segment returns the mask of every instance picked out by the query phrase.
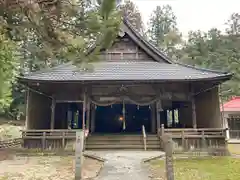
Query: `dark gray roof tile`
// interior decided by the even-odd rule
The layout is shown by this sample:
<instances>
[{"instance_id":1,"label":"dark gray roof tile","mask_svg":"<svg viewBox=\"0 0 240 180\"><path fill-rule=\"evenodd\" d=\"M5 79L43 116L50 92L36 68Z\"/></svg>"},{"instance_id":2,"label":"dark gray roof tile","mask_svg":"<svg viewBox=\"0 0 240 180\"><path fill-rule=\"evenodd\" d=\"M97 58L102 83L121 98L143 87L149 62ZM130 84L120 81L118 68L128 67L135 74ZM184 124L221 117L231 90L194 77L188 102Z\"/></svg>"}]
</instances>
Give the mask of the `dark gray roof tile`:
<instances>
[{"instance_id":1,"label":"dark gray roof tile","mask_svg":"<svg viewBox=\"0 0 240 180\"><path fill-rule=\"evenodd\" d=\"M56 81L87 81L116 80L114 81L121 80L161 80L196 80L218 78L225 77L229 75L229 74L200 69L196 69L178 64L168 64L156 62L99 62L97 63L91 63L92 67L92 71L84 71L69 63L52 68L37 72L26 75L23 79L29 80Z\"/></svg>"}]
</instances>

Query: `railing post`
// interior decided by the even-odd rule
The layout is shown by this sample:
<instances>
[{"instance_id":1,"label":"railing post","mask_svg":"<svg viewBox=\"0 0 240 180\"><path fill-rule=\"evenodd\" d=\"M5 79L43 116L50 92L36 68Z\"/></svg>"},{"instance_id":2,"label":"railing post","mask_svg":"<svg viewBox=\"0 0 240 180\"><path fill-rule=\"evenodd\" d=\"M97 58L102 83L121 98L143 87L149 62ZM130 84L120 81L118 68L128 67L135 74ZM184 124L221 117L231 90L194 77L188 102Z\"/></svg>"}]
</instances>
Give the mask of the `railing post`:
<instances>
[{"instance_id":1,"label":"railing post","mask_svg":"<svg viewBox=\"0 0 240 180\"><path fill-rule=\"evenodd\" d=\"M64 149L65 145L65 132L63 132L62 137L62 149Z\"/></svg>"},{"instance_id":2,"label":"railing post","mask_svg":"<svg viewBox=\"0 0 240 180\"><path fill-rule=\"evenodd\" d=\"M83 152L84 136L84 131L76 131L76 137L75 154L75 180L81 180L82 178L82 172L83 156Z\"/></svg>"},{"instance_id":3,"label":"railing post","mask_svg":"<svg viewBox=\"0 0 240 180\"><path fill-rule=\"evenodd\" d=\"M147 146L146 135L145 127L146 126L142 125L142 130L143 138L144 150L146 151L147 150Z\"/></svg>"},{"instance_id":4,"label":"railing post","mask_svg":"<svg viewBox=\"0 0 240 180\"><path fill-rule=\"evenodd\" d=\"M43 132L42 143L42 149L44 150L46 147L46 132Z\"/></svg>"},{"instance_id":5,"label":"railing post","mask_svg":"<svg viewBox=\"0 0 240 180\"><path fill-rule=\"evenodd\" d=\"M186 148L185 147L185 143L184 130L181 131L182 143L182 148L184 152Z\"/></svg>"},{"instance_id":6,"label":"railing post","mask_svg":"<svg viewBox=\"0 0 240 180\"><path fill-rule=\"evenodd\" d=\"M203 129L201 132L201 138L202 142L201 145L203 150L206 150L206 145L207 147L206 142L206 140L205 135Z\"/></svg>"},{"instance_id":7,"label":"railing post","mask_svg":"<svg viewBox=\"0 0 240 180\"><path fill-rule=\"evenodd\" d=\"M226 140L229 140L230 139L230 135L229 128L226 128L225 131L225 136Z\"/></svg>"},{"instance_id":8,"label":"railing post","mask_svg":"<svg viewBox=\"0 0 240 180\"><path fill-rule=\"evenodd\" d=\"M165 164L167 180L174 180L174 175L173 158L173 142L171 137L166 135L165 135L161 137L163 141L164 145L165 157L166 155Z\"/></svg>"},{"instance_id":9,"label":"railing post","mask_svg":"<svg viewBox=\"0 0 240 180\"><path fill-rule=\"evenodd\" d=\"M160 136L163 136L165 134L164 131L164 124L161 124Z\"/></svg>"}]
</instances>

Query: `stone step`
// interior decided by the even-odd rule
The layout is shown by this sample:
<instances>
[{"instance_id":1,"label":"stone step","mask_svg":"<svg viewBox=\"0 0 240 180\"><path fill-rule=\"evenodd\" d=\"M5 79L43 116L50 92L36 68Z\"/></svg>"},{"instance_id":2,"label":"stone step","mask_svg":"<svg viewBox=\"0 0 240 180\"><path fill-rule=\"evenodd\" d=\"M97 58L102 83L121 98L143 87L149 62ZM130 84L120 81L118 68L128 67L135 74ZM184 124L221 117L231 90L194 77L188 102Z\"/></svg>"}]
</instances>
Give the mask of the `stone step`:
<instances>
[{"instance_id":1,"label":"stone step","mask_svg":"<svg viewBox=\"0 0 240 180\"><path fill-rule=\"evenodd\" d=\"M95 140L119 140L117 139L122 140L142 140L143 138L143 137L138 135L138 136L131 135L127 136L126 135L122 136L118 135L100 136L101 135L95 136L97 135L92 135L88 137L88 139ZM156 139L156 141L160 139L156 136L147 136L147 140L151 140L155 141Z\"/></svg>"},{"instance_id":2,"label":"stone step","mask_svg":"<svg viewBox=\"0 0 240 180\"><path fill-rule=\"evenodd\" d=\"M99 144L101 145L97 144L92 144L94 145L88 145L87 144L86 149L142 149L144 148L143 145L138 144L134 144L124 145L124 146L121 144L104 144L106 145Z\"/></svg>"},{"instance_id":3,"label":"stone step","mask_svg":"<svg viewBox=\"0 0 240 180\"><path fill-rule=\"evenodd\" d=\"M114 144L104 144L106 145L98 144L93 144L91 145L87 145L86 148L88 150L106 149L110 149L108 150L114 149L118 149L122 150L124 149L128 149L143 150L144 148L144 146L142 145L131 144L131 145ZM160 145L147 145L147 150L158 150L160 149Z\"/></svg>"},{"instance_id":4,"label":"stone step","mask_svg":"<svg viewBox=\"0 0 240 180\"><path fill-rule=\"evenodd\" d=\"M109 150L114 149L119 149L123 150L124 149L128 149L143 150L144 146L143 143L143 139L142 135L122 134L92 134L87 138L86 143L86 149L89 150L100 150L100 149L104 150L109 149ZM152 150L156 150L160 149L160 141L157 135L147 135L147 149Z\"/></svg>"},{"instance_id":5,"label":"stone step","mask_svg":"<svg viewBox=\"0 0 240 180\"><path fill-rule=\"evenodd\" d=\"M109 141L111 140L105 141L97 141L93 140L95 141L86 141L86 145L97 144L103 144L101 145L110 144L116 144L127 145L131 144L129 145L134 144L136 144L134 145L138 144L142 145L143 143L143 141L119 141L113 140Z\"/></svg>"}]
</instances>

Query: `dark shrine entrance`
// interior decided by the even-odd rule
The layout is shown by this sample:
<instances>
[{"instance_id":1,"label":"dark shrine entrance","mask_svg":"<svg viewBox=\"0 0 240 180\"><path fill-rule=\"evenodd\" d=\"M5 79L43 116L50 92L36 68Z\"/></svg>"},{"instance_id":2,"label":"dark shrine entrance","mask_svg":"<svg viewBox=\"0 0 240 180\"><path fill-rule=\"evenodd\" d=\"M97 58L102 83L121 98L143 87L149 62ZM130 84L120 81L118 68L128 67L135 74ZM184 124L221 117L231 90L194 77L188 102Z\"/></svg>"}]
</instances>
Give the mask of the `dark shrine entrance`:
<instances>
[{"instance_id":1,"label":"dark shrine entrance","mask_svg":"<svg viewBox=\"0 0 240 180\"><path fill-rule=\"evenodd\" d=\"M151 109L147 106L139 106L132 104L125 104L125 119L124 121L123 108L123 104L113 104L115 105L107 106L98 106L96 109L96 116L95 120L96 126L95 132L98 133L124 133L122 132L129 133L141 133L142 129L142 125L144 125L146 130L146 131L150 132L151 124Z\"/></svg>"}]
</instances>

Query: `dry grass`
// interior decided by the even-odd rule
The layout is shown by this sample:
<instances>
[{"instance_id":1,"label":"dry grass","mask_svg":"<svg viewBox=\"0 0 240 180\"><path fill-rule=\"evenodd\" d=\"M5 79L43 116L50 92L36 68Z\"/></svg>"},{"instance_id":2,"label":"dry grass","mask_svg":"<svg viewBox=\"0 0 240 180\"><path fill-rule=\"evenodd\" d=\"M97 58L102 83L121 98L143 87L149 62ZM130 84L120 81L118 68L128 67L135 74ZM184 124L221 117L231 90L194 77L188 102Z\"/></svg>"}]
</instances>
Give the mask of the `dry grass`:
<instances>
[{"instance_id":1,"label":"dry grass","mask_svg":"<svg viewBox=\"0 0 240 180\"><path fill-rule=\"evenodd\" d=\"M240 178L240 159L228 157L215 157L213 158L205 158L183 159L178 159L174 161L175 179L178 180L239 180ZM152 162L151 163L151 169L153 173L153 179L156 180L166 180L165 177L165 168L164 161L162 160L157 160Z\"/></svg>"},{"instance_id":2,"label":"dry grass","mask_svg":"<svg viewBox=\"0 0 240 180\"><path fill-rule=\"evenodd\" d=\"M73 156L67 156L63 157L57 156L44 156L26 157L20 156L22 157L15 157L6 160L0 161L0 180L39 180L69 180L74 179L75 165L75 160ZM92 178L96 176L102 166L102 162L96 160L85 158L83 168L83 178Z\"/></svg>"}]
</instances>

